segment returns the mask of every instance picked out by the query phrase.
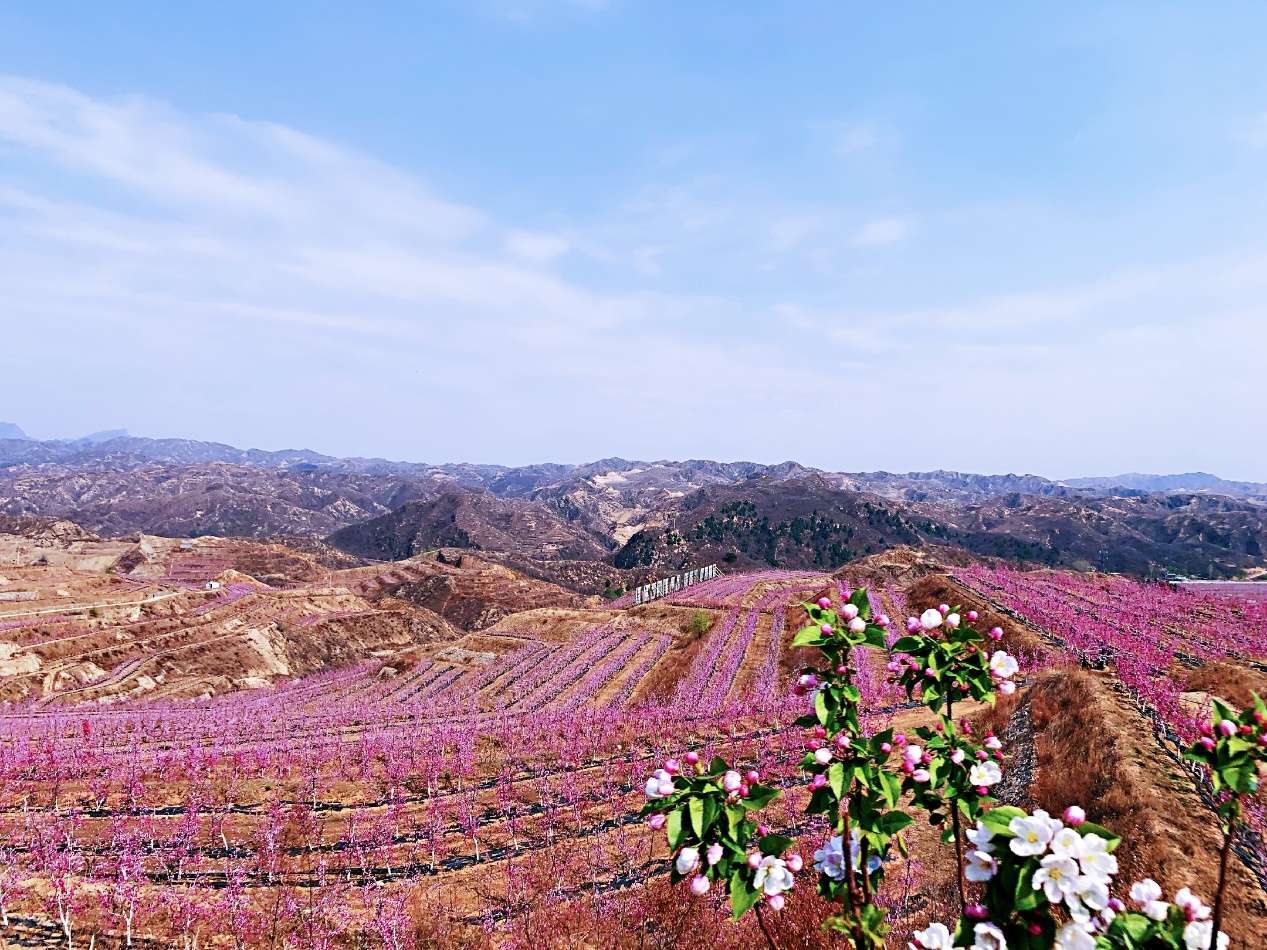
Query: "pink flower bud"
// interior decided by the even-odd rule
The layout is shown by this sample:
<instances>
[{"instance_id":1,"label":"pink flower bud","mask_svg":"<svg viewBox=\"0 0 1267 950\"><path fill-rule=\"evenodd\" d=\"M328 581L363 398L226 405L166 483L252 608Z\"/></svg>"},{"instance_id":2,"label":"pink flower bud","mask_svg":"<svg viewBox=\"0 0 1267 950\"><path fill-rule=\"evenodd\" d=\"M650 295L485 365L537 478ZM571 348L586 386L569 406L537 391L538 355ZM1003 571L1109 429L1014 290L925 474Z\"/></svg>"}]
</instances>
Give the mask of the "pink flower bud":
<instances>
[{"instance_id":1,"label":"pink flower bud","mask_svg":"<svg viewBox=\"0 0 1267 950\"><path fill-rule=\"evenodd\" d=\"M749 785L759 783L760 776L758 772L754 769L748 771L745 775L745 779Z\"/></svg>"},{"instance_id":2,"label":"pink flower bud","mask_svg":"<svg viewBox=\"0 0 1267 950\"><path fill-rule=\"evenodd\" d=\"M874 620L875 625L882 628L886 628L890 626L891 621L886 614L880 613Z\"/></svg>"},{"instance_id":3,"label":"pink flower bud","mask_svg":"<svg viewBox=\"0 0 1267 950\"><path fill-rule=\"evenodd\" d=\"M974 919L983 920L988 917L988 910L983 904L977 903L966 905L964 911L966 915Z\"/></svg>"},{"instance_id":4,"label":"pink flower bud","mask_svg":"<svg viewBox=\"0 0 1267 950\"><path fill-rule=\"evenodd\" d=\"M989 787L982 785L976 787L977 793L982 796L987 796L989 793Z\"/></svg>"},{"instance_id":5,"label":"pink flower bud","mask_svg":"<svg viewBox=\"0 0 1267 950\"><path fill-rule=\"evenodd\" d=\"M820 626L820 630L822 634L827 635L831 635L834 631L833 625L825 623Z\"/></svg>"},{"instance_id":6,"label":"pink flower bud","mask_svg":"<svg viewBox=\"0 0 1267 950\"><path fill-rule=\"evenodd\" d=\"M818 598L817 605L824 610L830 608L832 603L831 599L825 596Z\"/></svg>"},{"instance_id":7,"label":"pink flower bud","mask_svg":"<svg viewBox=\"0 0 1267 950\"><path fill-rule=\"evenodd\" d=\"M881 751L887 754L892 752L892 744L888 742L883 742L880 747Z\"/></svg>"},{"instance_id":8,"label":"pink flower bud","mask_svg":"<svg viewBox=\"0 0 1267 950\"><path fill-rule=\"evenodd\" d=\"M924 677L927 678L932 679L936 677L935 671L930 668L924 670Z\"/></svg>"},{"instance_id":9,"label":"pink flower bud","mask_svg":"<svg viewBox=\"0 0 1267 950\"><path fill-rule=\"evenodd\" d=\"M700 757L698 753L694 751L688 751L683 757L686 763L690 765L695 765L700 761Z\"/></svg>"},{"instance_id":10,"label":"pink flower bud","mask_svg":"<svg viewBox=\"0 0 1267 950\"><path fill-rule=\"evenodd\" d=\"M781 911L785 905L785 897L781 892L780 894L770 895L766 897L766 902L772 911Z\"/></svg>"},{"instance_id":11,"label":"pink flower bud","mask_svg":"<svg viewBox=\"0 0 1267 950\"><path fill-rule=\"evenodd\" d=\"M818 738L825 738L827 733L825 727L819 725L814 727L813 734Z\"/></svg>"},{"instance_id":12,"label":"pink flower bud","mask_svg":"<svg viewBox=\"0 0 1267 950\"><path fill-rule=\"evenodd\" d=\"M1063 820L1067 825L1075 827L1082 825L1086 820L1086 814L1083 808L1076 805L1071 805L1064 810L1063 815Z\"/></svg>"},{"instance_id":13,"label":"pink flower bud","mask_svg":"<svg viewBox=\"0 0 1267 950\"><path fill-rule=\"evenodd\" d=\"M648 824L651 829L658 831L663 829L668 818L662 814L654 814L648 819Z\"/></svg>"},{"instance_id":14,"label":"pink flower bud","mask_svg":"<svg viewBox=\"0 0 1267 950\"><path fill-rule=\"evenodd\" d=\"M945 604L940 604L938 607L938 611L945 617L950 611L949 605Z\"/></svg>"},{"instance_id":15,"label":"pink flower bud","mask_svg":"<svg viewBox=\"0 0 1267 950\"><path fill-rule=\"evenodd\" d=\"M746 863L750 868L755 870L760 866L762 859L762 855L753 851L747 855Z\"/></svg>"},{"instance_id":16,"label":"pink flower bud","mask_svg":"<svg viewBox=\"0 0 1267 950\"><path fill-rule=\"evenodd\" d=\"M711 886L708 878L703 875L697 875L690 881L690 891L696 896L702 896L708 892Z\"/></svg>"},{"instance_id":17,"label":"pink flower bud","mask_svg":"<svg viewBox=\"0 0 1267 950\"><path fill-rule=\"evenodd\" d=\"M907 743L907 739L905 735L901 733L894 734L893 741L894 745L898 746L902 746Z\"/></svg>"},{"instance_id":18,"label":"pink flower bud","mask_svg":"<svg viewBox=\"0 0 1267 950\"><path fill-rule=\"evenodd\" d=\"M1126 908L1125 903L1118 898L1114 897L1108 901L1108 907L1116 913L1122 913Z\"/></svg>"},{"instance_id":19,"label":"pink flower bud","mask_svg":"<svg viewBox=\"0 0 1267 950\"><path fill-rule=\"evenodd\" d=\"M670 774L677 774L680 770L680 764L677 759L669 758L664 765L664 770Z\"/></svg>"},{"instance_id":20,"label":"pink flower bud","mask_svg":"<svg viewBox=\"0 0 1267 950\"><path fill-rule=\"evenodd\" d=\"M955 764L961 764L964 760L966 756L965 751L961 748L956 748L952 753L950 757L951 761Z\"/></svg>"},{"instance_id":21,"label":"pink flower bud","mask_svg":"<svg viewBox=\"0 0 1267 950\"><path fill-rule=\"evenodd\" d=\"M929 770L922 768L913 770L912 775L913 780L919 783L926 783L930 781L931 776Z\"/></svg>"},{"instance_id":22,"label":"pink flower bud","mask_svg":"<svg viewBox=\"0 0 1267 950\"><path fill-rule=\"evenodd\" d=\"M858 607L851 603L843 606L840 612L847 620L853 620L859 616L859 611Z\"/></svg>"},{"instance_id":23,"label":"pink flower bud","mask_svg":"<svg viewBox=\"0 0 1267 950\"><path fill-rule=\"evenodd\" d=\"M842 663L843 664L838 664L835 668L835 674L842 676L847 674L849 669L847 665Z\"/></svg>"},{"instance_id":24,"label":"pink flower bud","mask_svg":"<svg viewBox=\"0 0 1267 950\"><path fill-rule=\"evenodd\" d=\"M1003 636L1003 632L1002 628L996 626L989 631L990 638L994 640L1001 640Z\"/></svg>"},{"instance_id":25,"label":"pink flower bud","mask_svg":"<svg viewBox=\"0 0 1267 950\"><path fill-rule=\"evenodd\" d=\"M837 737L835 741L836 746L841 749L845 749L851 747L851 739L849 735L842 732Z\"/></svg>"},{"instance_id":26,"label":"pink flower bud","mask_svg":"<svg viewBox=\"0 0 1267 950\"><path fill-rule=\"evenodd\" d=\"M967 619L971 622L976 622L979 618L979 613L975 610L969 610L967 613Z\"/></svg>"},{"instance_id":27,"label":"pink flower bud","mask_svg":"<svg viewBox=\"0 0 1267 950\"><path fill-rule=\"evenodd\" d=\"M1040 936L1042 933L1042 927L1037 923L1030 923L1027 928L1030 934L1034 936Z\"/></svg>"},{"instance_id":28,"label":"pink flower bud","mask_svg":"<svg viewBox=\"0 0 1267 950\"><path fill-rule=\"evenodd\" d=\"M831 762L833 756L831 750L824 748L820 748L814 752L813 757L815 762L819 765L826 765Z\"/></svg>"},{"instance_id":29,"label":"pink flower bud","mask_svg":"<svg viewBox=\"0 0 1267 950\"><path fill-rule=\"evenodd\" d=\"M706 850L706 858L707 862L710 866L718 863L724 855L724 849L720 843L714 843Z\"/></svg>"},{"instance_id":30,"label":"pink flower bud","mask_svg":"<svg viewBox=\"0 0 1267 950\"><path fill-rule=\"evenodd\" d=\"M746 782L740 785L738 792L740 798L745 798L749 797L750 789Z\"/></svg>"},{"instance_id":31,"label":"pink flower bud","mask_svg":"<svg viewBox=\"0 0 1267 950\"><path fill-rule=\"evenodd\" d=\"M914 617L909 617L906 622L905 626L907 633L918 633L922 628L919 619Z\"/></svg>"},{"instance_id":32,"label":"pink flower bud","mask_svg":"<svg viewBox=\"0 0 1267 950\"><path fill-rule=\"evenodd\" d=\"M742 778L738 772L733 770L729 770L723 774L722 786L725 791L730 792L738 791L742 783Z\"/></svg>"},{"instance_id":33,"label":"pink flower bud","mask_svg":"<svg viewBox=\"0 0 1267 950\"><path fill-rule=\"evenodd\" d=\"M810 783L810 787L812 790L816 790L825 786L828 784L826 776L823 774L815 774Z\"/></svg>"},{"instance_id":34,"label":"pink flower bud","mask_svg":"<svg viewBox=\"0 0 1267 950\"><path fill-rule=\"evenodd\" d=\"M1226 737L1232 736L1237 730L1237 724L1228 718L1220 722L1219 726L1219 730L1222 735Z\"/></svg>"},{"instance_id":35,"label":"pink flower bud","mask_svg":"<svg viewBox=\"0 0 1267 950\"><path fill-rule=\"evenodd\" d=\"M768 826L764 824L757 824L756 832L759 837L763 837L770 834L770 830Z\"/></svg>"},{"instance_id":36,"label":"pink flower bud","mask_svg":"<svg viewBox=\"0 0 1267 950\"><path fill-rule=\"evenodd\" d=\"M1199 741L1201 746L1207 751L1213 751L1215 748L1215 742L1210 736L1204 736Z\"/></svg>"},{"instance_id":37,"label":"pink flower bud","mask_svg":"<svg viewBox=\"0 0 1267 950\"><path fill-rule=\"evenodd\" d=\"M804 865L804 861L802 857L799 853L791 853L785 860L787 868L794 873L799 873L802 869Z\"/></svg>"},{"instance_id":38,"label":"pink flower bud","mask_svg":"<svg viewBox=\"0 0 1267 950\"><path fill-rule=\"evenodd\" d=\"M1210 723L1206 722L1201 722L1198 727L1201 735L1206 736L1212 735L1212 727Z\"/></svg>"}]
</instances>

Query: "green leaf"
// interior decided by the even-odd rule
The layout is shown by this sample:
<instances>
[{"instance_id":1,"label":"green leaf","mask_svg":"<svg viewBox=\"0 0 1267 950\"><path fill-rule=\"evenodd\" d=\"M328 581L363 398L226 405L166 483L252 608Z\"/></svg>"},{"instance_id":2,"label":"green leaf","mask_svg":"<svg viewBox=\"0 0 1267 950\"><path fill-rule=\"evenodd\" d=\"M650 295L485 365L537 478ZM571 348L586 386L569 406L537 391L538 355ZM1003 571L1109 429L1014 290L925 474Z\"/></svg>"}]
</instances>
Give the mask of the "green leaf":
<instances>
[{"instance_id":1,"label":"green leaf","mask_svg":"<svg viewBox=\"0 0 1267 950\"><path fill-rule=\"evenodd\" d=\"M738 920L753 906L760 897L760 893L753 887L747 877L751 870L745 867L734 870L730 880L730 897L732 909L732 919Z\"/></svg>"},{"instance_id":2,"label":"green leaf","mask_svg":"<svg viewBox=\"0 0 1267 950\"><path fill-rule=\"evenodd\" d=\"M707 823L705 819L705 799L698 797L692 797L689 801L689 812L691 823L694 828L696 834L702 841L707 831Z\"/></svg>"},{"instance_id":3,"label":"green leaf","mask_svg":"<svg viewBox=\"0 0 1267 950\"><path fill-rule=\"evenodd\" d=\"M827 690L820 690L815 697L815 713L820 724L826 725L829 717L829 711L827 705Z\"/></svg>"},{"instance_id":4,"label":"green leaf","mask_svg":"<svg viewBox=\"0 0 1267 950\"><path fill-rule=\"evenodd\" d=\"M745 799L741 799L739 803L746 811L753 811L763 808L773 800L781 795L781 790L768 786L757 786L749 790L749 796Z\"/></svg>"},{"instance_id":5,"label":"green leaf","mask_svg":"<svg viewBox=\"0 0 1267 950\"><path fill-rule=\"evenodd\" d=\"M886 805L891 808L896 807L901 797L901 780L893 773L882 771L881 776L882 789L884 794Z\"/></svg>"},{"instance_id":6,"label":"green leaf","mask_svg":"<svg viewBox=\"0 0 1267 950\"><path fill-rule=\"evenodd\" d=\"M1017 910L1025 911L1035 909L1040 905L1039 892L1034 889L1033 879L1037 866L1035 862L1027 861L1021 870L1016 882L1014 894L1014 905Z\"/></svg>"},{"instance_id":7,"label":"green leaf","mask_svg":"<svg viewBox=\"0 0 1267 950\"><path fill-rule=\"evenodd\" d=\"M668 844L671 850L677 850L684 836L683 822L685 809L679 807L669 814L666 824L666 829Z\"/></svg>"},{"instance_id":8,"label":"green leaf","mask_svg":"<svg viewBox=\"0 0 1267 950\"><path fill-rule=\"evenodd\" d=\"M834 761L829 767L826 774L827 774L828 783L838 799L844 796L844 764L838 761Z\"/></svg>"},{"instance_id":9,"label":"green leaf","mask_svg":"<svg viewBox=\"0 0 1267 950\"><path fill-rule=\"evenodd\" d=\"M791 644L792 648L817 645L822 643L824 639L822 632L818 627L807 627L800 630L794 638Z\"/></svg>"},{"instance_id":10,"label":"green leaf","mask_svg":"<svg viewBox=\"0 0 1267 950\"><path fill-rule=\"evenodd\" d=\"M1223 719L1227 719L1236 720L1235 714L1230 707L1217 698L1212 698L1212 703L1215 713L1216 724Z\"/></svg>"},{"instance_id":11,"label":"green leaf","mask_svg":"<svg viewBox=\"0 0 1267 950\"><path fill-rule=\"evenodd\" d=\"M759 839L758 846L762 854L767 855L780 855L792 846L792 839L778 834L769 834Z\"/></svg>"},{"instance_id":12,"label":"green leaf","mask_svg":"<svg viewBox=\"0 0 1267 950\"><path fill-rule=\"evenodd\" d=\"M905 653L913 655L917 655L921 653L921 648L925 646L925 642L923 638L909 635L900 638L893 644L892 651L895 653Z\"/></svg>"},{"instance_id":13,"label":"green leaf","mask_svg":"<svg viewBox=\"0 0 1267 950\"><path fill-rule=\"evenodd\" d=\"M913 823L913 819L908 815L900 811L891 811L885 813L880 820L880 826L884 833L891 836Z\"/></svg>"},{"instance_id":14,"label":"green leaf","mask_svg":"<svg viewBox=\"0 0 1267 950\"><path fill-rule=\"evenodd\" d=\"M1011 838L1016 836L1007 828L1012 819L1027 815L1022 809L1012 806L996 806L985 813L981 819L982 823L996 834Z\"/></svg>"}]
</instances>

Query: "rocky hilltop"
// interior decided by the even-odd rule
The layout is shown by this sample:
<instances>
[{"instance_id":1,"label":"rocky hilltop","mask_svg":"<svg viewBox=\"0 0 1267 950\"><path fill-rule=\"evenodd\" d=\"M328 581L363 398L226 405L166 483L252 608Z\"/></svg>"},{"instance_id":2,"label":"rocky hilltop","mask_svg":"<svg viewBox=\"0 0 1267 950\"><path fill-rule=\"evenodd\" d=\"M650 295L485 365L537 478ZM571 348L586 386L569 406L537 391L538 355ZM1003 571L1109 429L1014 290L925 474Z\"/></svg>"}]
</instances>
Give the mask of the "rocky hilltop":
<instances>
[{"instance_id":1,"label":"rocky hilltop","mask_svg":"<svg viewBox=\"0 0 1267 950\"><path fill-rule=\"evenodd\" d=\"M181 439L147 439L111 432L74 440L0 439L0 517L68 519L105 538L141 533L174 537L225 536L313 543L323 540L358 559L395 560L440 547L467 549L586 594L621 587L644 576L715 561L739 567L773 566L822 570L899 545L953 544L977 554L1146 575L1172 572L1220 578L1267 567L1267 484L1228 481L1200 473L1170 476L1129 475L1057 481L1029 474L823 472L790 461L779 463L605 459L577 465L551 463L516 467L456 463L436 464L328 456L305 449L269 451Z\"/></svg>"}]
</instances>

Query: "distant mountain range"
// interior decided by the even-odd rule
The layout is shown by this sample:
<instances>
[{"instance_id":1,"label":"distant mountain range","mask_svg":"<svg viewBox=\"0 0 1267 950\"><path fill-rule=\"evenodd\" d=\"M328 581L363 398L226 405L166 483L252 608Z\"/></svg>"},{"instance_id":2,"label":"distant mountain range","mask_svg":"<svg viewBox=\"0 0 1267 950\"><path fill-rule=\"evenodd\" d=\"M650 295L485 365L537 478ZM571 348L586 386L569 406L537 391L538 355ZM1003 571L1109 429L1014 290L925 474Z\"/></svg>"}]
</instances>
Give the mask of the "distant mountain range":
<instances>
[{"instance_id":1,"label":"distant mountain range","mask_svg":"<svg viewBox=\"0 0 1267 950\"><path fill-rule=\"evenodd\" d=\"M956 544L971 551L1043 563L1150 574L1174 571L1201 576L1228 576L1267 564L1267 486L1196 473L1052 480L1032 475L985 475L949 471L830 473L787 462L775 465L701 460L645 462L611 458L585 464L494 465L405 463L381 459L337 458L306 450L264 451L190 440L137 438L117 430L73 440L33 441L6 423L0 437L0 516L68 518L97 533L321 538L361 557L388 560L439 547L464 547L508 559L537 576L579 585L620 572L640 577L716 560L730 565L828 568L900 544Z\"/></svg>"}]
</instances>

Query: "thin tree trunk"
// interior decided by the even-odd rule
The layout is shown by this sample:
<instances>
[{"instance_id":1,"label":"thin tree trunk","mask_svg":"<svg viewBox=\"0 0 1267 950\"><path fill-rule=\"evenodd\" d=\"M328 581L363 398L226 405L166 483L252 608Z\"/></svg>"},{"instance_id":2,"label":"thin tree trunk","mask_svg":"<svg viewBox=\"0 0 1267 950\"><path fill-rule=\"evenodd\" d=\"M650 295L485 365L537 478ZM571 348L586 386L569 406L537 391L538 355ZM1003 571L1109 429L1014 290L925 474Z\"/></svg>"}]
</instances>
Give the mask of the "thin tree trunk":
<instances>
[{"instance_id":1,"label":"thin tree trunk","mask_svg":"<svg viewBox=\"0 0 1267 950\"><path fill-rule=\"evenodd\" d=\"M1217 947L1221 923L1231 847L1235 830L1235 822L1232 818L1228 824L1221 852L1218 883L1212 917L1211 947Z\"/></svg>"}]
</instances>

